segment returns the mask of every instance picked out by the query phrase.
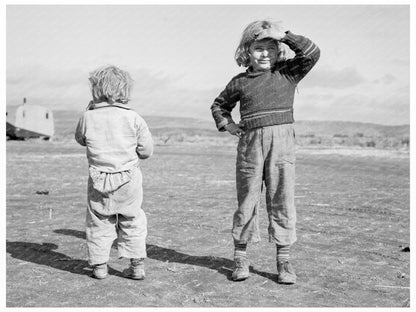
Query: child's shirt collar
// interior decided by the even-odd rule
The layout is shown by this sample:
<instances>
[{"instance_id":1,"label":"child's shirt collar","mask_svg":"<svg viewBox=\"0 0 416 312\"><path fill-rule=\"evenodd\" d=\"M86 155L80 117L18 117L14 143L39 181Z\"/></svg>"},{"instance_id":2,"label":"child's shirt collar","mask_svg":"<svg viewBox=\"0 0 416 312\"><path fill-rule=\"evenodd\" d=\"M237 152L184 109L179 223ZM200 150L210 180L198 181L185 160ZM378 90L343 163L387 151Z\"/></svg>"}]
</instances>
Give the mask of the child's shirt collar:
<instances>
[{"instance_id":1,"label":"child's shirt collar","mask_svg":"<svg viewBox=\"0 0 416 312\"><path fill-rule=\"evenodd\" d=\"M260 70L256 71L255 72L251 66L247 68L246 72L248 77L255 77L260 76L266 73L270 73L270 72L275 70L273 69L274 70L270 69L262 71Z\"/></svg>"},{"instance_id":2,"label":"child's shirt collar","mask_svg":"<svg viewBox=\"0 0 416 312\"><path fill-rule=\"evenodd\" d=\"M110 104L106 102L102 102L100 103L96 103L90 104L88 110L92 110L101 108L110 107L116 107L129 110L132 109L126 104Z\"/></svg>"}]
</instances>

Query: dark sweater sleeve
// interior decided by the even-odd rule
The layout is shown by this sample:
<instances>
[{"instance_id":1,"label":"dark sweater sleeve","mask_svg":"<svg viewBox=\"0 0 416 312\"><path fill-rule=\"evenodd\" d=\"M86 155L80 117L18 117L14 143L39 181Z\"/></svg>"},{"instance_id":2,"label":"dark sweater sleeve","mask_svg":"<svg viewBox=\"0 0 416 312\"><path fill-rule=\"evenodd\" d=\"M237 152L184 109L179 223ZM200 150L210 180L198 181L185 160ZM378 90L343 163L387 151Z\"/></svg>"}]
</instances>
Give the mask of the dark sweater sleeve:
<instances>
[{"instance_id":1,"label":"dark sweater sleeve","mask_svg":"<svg viewBox=\"0 0 416 312\"><path fill-rule=\"evenodd\" d=\"M320 56L320 50L318 46L309 39L303 36L296 35L288 31L284 37L281 42L287 44L291 50L295 51L295 57L284 62L282 68L283 73L297 83L306 76L306 75L318 61Z\"/></svg>"},{"instance_id":2,"label":"dark sweater sleeve","mask_svg":"<svg viewBox=\"0 0 416 312\"><path fill-rule=\"evenodd\" d=\"M218 131L225 131L224 126L231 123L234 123L231 114L232 109L234 108L239 100L240 94L239 96L238 81L235 76L227 85L226 87L219 95L214 101L211 107L211 112L217 127Z\"/></svg>"}]
</instances>

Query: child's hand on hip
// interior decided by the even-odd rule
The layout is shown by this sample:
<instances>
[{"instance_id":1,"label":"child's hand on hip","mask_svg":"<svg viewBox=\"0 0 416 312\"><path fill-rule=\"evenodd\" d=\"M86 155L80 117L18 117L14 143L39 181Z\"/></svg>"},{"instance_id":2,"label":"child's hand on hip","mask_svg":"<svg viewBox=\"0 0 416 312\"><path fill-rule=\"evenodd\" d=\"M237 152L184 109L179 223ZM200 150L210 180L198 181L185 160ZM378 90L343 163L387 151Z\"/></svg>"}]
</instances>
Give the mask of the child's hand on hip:
<instances>
[{"instance_id":1,"label":"child's hand on hip","mask_svg":"<svg viewBox=\"0 0 416 312\"><path fill-rule=\"evenodd\" d=\"M225 130L229 132L230 134L235 135L239 137L240 137L245 133L243 129L238 125L235 124L235 123L231 123L224 126Z\"/></svg>"}]
</instances>

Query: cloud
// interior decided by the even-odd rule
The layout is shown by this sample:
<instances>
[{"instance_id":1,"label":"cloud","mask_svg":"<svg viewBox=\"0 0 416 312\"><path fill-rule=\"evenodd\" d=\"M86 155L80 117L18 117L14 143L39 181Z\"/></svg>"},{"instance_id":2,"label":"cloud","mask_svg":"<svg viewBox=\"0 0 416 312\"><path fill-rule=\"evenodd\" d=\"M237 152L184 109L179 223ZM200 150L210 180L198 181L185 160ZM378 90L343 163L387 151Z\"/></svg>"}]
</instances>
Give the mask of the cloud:
<instances>
[{"instance_id":1,"label":"cloud","mask_svg":"<svg viewBox=\"0 0 416 312\"><path fill-rule=\"evenodd\" d=\"M25 67L21 66L22 67L9 67L7 68L6 77L6 82L7 86L22 85L38 81L41 77L42 76L38 66L29 66Z\"/></svg>"},{"instance_id":2,"label":"cloud","mask_svg":"<svg viewBox=\"0 0 416 312\"><path fill-rule=\"evenodd\" d=\"M22 103L23 97L27 97L28 103L42 105L54 110L83 110L91 99L91 95L88 83L89 72L84 69L54 70L38 67L31 70L34 74L28 75L22 74L22 68L7 74L7 105L17 105ZM176 77L171 77L161 72L152 72L140 67L129 72L134 80L130 105L142 115L152 115L175 116L192 117L204 119L211 119L210 106L220 90L209 89L205 90L186 89L176 86Z\"/></svg>"},{"instance_id":3,"label":"cloud","mask_svg":"<svg viewBox=\"0 0 416 312\"><path fill-rule=\"evenodd\" d=\"M295 116L297 120L336 120L351 121L366 122L390 125L394 125L409 124L410 120L410 101L408 89L403 88L387 96L377 96L373 94L352 93L335 96L330 100L324 98L308 96L300 99L295 105Z\"/></svg>"},{"instance_id":4,"label":"cloud","mask_svg":"<svg viewBox=\"0 0 416 312\"><path fill-rule=\"evenodd\" d=\"M218 95L219 91L215 90L199 90L179 88L172 83L167 83L163 79L161 84L157 83L161 80L154 77L151 79L148 78L145 85L138 81L137 84L142 86L140 87L136 88L132 95L132 106L134 106L139 113L146 115L183 116L181 117L194 117L204 119L211 118L210 111L210 107L215 97ZM140 91L142 87L144 91Z\"/></svg>"},{"instance_id":5,"label":"cloud","mask_svg":"<svg viewBox=\"0 0 416 312\"><path fill-rule=\"evenodd\" d=\"M382 77L373 81L376 84L380 84L389 85L395 82L397 79L394 75L390 74L387 74Z\"/></svg>"},{"instance_id":6,"label":"cloud","mask_svg":"<svg viewBox=\"0 0 416 312\"><path fill-rule=\"evenodd\" d=\"M316 102L318 101L323 102L327 102L335 98L335 95L332 93L310 93L310 92L307 94L302 94L307 100L308 101Z\"/></svg>"},{"instance_id":7,"label":"cloud","mask_svg":"<svg viewBox=\"0 0 416 312\"><path fill-rule=\"evenodd\" d=\"M51 109L81 109L87 106L89 100L88 73L83 69L74 67L70 69L64 69L60 68L54 69L45 65L33 65L27 68L16 66L8 69L6 81L7 105L14 105L21 104L24 97L27 98L28 103L45 106Z\"/></svg>"},{"instance_id":8,"label":"cloud","mask_svg":"<svg viewBox=\"0 0 416 312\"><path fill-rule=\"evenodd\" d=\"M365 82L365 78L353 67L349 67L341 69L322 68L316 67L318 68L312 70L308 75L304 83L304 87L319 87L337 89L343 89L353 87Z\"/></svg>"},{"instance_id":9,"label":"cloud","mask_svg":"<svg viewBox=\"0 0 416 312\"><path fill-rule=\"evenodd\" d=\"M300 90L295 99L295 120L344 120L368 122L387 124L404 124L409 123L409 86L403 86L399 89L386 89L382 83L391 84L396 78L392 75L386 75L379 79L379 83L372 88L355 88L353 94L346 86L352 82L347 83L343 80L336 83L332 81L332 87L322 90L300 86ZM211 104L221 89L208 89L202 90L191 88L178 87L176 83L176 77L168 76L162 72L153 72L140 68L130 71L131 76L135 80L130 103L133 108L142 115L178 116L212 120L210 109ZM21 104L23 97L28 98L28 103L43 105L55 110L84 110L91 98L88 82L88 72L84 69L76 69L55 71L47 69L42 70L38 68L33 75L24 75L15 70L7 74L7 105ZM326 70L325 80L330 84L327 76L338 77L346 76L359 78L359 74L353 69L335 71ZM233 117L238 121L238 106L233 111ZM323 80L318 84L314 79L316 85L322 86ZM341 83L346 89L340 91Z\"/></svg>"},{"instance_id":10,"label":"cloud","mask_svg":"<svg viewBox=\"0 0 416 312\"><path fill-rule=\"evenodd\" d=\"M396 59L398 58L391 60L391 64L404 67L408 68L409 66L409 60L407 59Z\"/></svg>"}]
</instances>

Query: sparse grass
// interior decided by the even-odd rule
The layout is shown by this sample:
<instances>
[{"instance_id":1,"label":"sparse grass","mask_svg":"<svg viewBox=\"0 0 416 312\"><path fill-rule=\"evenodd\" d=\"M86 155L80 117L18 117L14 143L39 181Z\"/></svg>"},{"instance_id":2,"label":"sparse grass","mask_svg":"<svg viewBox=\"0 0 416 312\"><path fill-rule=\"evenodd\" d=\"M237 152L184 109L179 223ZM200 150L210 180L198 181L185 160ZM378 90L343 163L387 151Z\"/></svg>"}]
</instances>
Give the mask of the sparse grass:
<instances>
[{"instance_id":1,"label":"sparse grass","mask_svg":"<svg viewBox=\"0 0 416 312\"><path fill-rule=\"evenodd\" d=\"M387 155L335 153L338 150L300 149L297 160L296 199L298 215L298 241L293 247L292 260L298 275L298 284L291 286L276 285L275 248L267 240L267 218L263 200L260 213L262 242L249 246L249 254L252 264L251 278L238 284L229 280L232 258L231 221L236 204L235 183L235 145L181 144L157 145L153 157L142 163L144 182L144 209L149 221L147 279L141 282L125 279L120 274L128 261L116 259L116 250L112 249L110 278L100 281L91 278L86 259L84 224L87 174L87 163L84 149L69 139L65 142L25 141L10 141L6 143L7 156L6 225L6 303L8 307L399 307L409 305L410 292L409 288L410 254L401 251L410 241L410 209L409 158L406 154L394 158Z\"/></svg>"}]
</instances>

